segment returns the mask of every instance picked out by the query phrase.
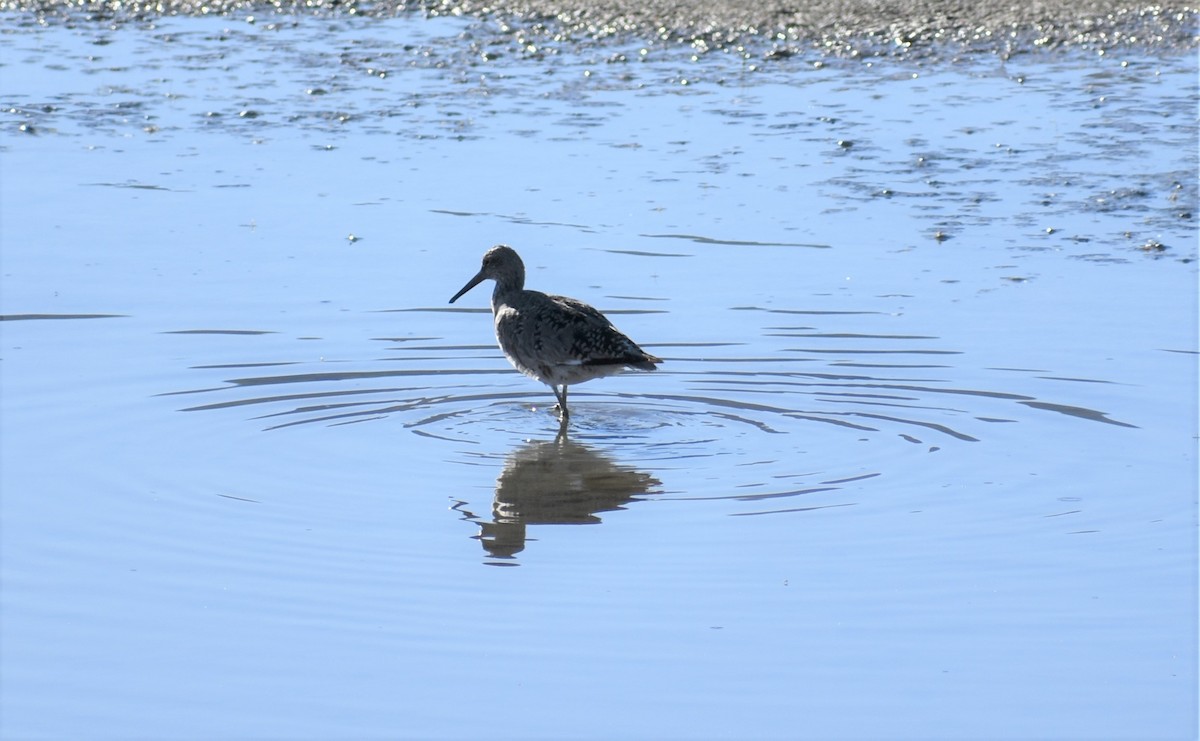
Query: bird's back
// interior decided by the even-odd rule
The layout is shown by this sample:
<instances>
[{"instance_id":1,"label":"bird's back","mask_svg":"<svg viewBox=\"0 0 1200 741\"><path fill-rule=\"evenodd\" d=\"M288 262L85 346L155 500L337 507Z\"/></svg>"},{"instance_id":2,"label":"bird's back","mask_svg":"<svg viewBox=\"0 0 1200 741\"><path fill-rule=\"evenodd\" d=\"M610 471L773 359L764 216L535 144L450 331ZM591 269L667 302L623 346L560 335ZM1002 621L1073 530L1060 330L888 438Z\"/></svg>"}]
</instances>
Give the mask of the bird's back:
<instances>
[{"instance_id":1,"label":"bird's back","mask_svg":"<svg viewBox=\"0 0 1200 741\"><path fill-rule=\"evenodd\" d=\"M614 327L604 315L592 306L572 298L547 294L536 291L523 290L492 298L497 339L506 356L523 372L551 384L576 383L618 372L624 367L653 371L660 359L647 353Z\"/></svg>"}]
</instances>

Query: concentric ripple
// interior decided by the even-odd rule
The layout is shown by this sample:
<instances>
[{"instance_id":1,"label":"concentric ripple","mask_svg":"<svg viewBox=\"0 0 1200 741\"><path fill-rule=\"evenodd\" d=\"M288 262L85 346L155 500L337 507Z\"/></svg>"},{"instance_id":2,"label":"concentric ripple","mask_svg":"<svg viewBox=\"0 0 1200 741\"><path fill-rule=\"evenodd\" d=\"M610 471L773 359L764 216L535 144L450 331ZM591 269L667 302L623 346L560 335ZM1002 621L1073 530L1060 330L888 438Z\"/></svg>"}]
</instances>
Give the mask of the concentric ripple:
<instances>
[{"instance_id":1,"label":"concentric ripple","mask_svg":"<svg viewBox=\"0 0 1200 741\"><path fill-rule=\"evenodd\" d=\"M752 342L720 341L647 345L667 361L658 373L631 373L573 388L571 423L560 426L549 389L514 372L494 346L457 344L439 336L387 340L389 357L373 361L343 361L344 369L329 370L331 362L236 363L193 368L211 381L167 394L182 411L233 414L271 434L300 427L338 428L366 423L397 427L441 444L446 463L494 469L494 495L490 504L456 499L455 510L480 528L478 537L491 557L508 558L523 549L526 524L599 521L601 513L643 500L718 503L725 514L743 515L792 513L855 505L893 471L914 468L914 455L951 455L963 445L986 444L993 429L1065 416L1070 424L1133 427L1132 423L1075 402L1075 397L1047 398L1030 390L1108 383L1104 380L1069 378L1046 370L973 368L966 354L930 335L870 332L884 317L868 311L808 315L821 329L776 323L781 315L796 317L800 310L765 310L739 306L734 315L762 321ZM528 493L539 487L559 493L547 500ZM212 334L192 332L182 336L201 338Z\"/></svg>"}]
</instances>

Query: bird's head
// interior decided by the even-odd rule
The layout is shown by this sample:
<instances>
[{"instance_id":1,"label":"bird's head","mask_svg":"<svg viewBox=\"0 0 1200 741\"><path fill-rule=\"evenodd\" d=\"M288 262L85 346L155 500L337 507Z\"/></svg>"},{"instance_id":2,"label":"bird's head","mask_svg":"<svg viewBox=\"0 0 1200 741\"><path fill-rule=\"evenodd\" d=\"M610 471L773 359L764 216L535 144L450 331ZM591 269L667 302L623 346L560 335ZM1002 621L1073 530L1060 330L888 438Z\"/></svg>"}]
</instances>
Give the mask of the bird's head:
<instances>
[{"instance_id":1,"label":"bird's head","mask_svg":"<svg viewBox=\"0 0 1200 741\"><path fill-rule=\"evenodd\" d=\"M499 288L519 290L523 288L524 280L524 265L517 252L507 245L500 244L491 248L484 254L479 272L459 291L449 300L452 304L459 298L484 280L491 279L496 281Z\"/></svg>"}]
</instances>

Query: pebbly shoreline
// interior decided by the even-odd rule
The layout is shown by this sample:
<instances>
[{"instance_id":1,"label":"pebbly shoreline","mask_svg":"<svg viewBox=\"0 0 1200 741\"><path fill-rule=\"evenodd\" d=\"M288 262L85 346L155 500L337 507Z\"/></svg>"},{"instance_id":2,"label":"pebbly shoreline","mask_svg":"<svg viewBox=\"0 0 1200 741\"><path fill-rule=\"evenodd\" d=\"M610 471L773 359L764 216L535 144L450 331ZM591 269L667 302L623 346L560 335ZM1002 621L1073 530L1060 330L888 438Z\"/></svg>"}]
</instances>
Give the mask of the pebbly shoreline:
<instances>
[{"instance_id":1,"label":"pebbly shoreline","mask_svg":"<svg viewBox=\"0 0 1200 741\"><path fill-rule=\"evenodd\" d=\"M1177 1L1159 5L1125 0L1061 0L1015 3L1010 0L760 0L751 3L737 0L382 0L0 0L0 10L49 16L85 16L124 19L171 15L228 15L266 12L382 16L410 13L482 17L497 22L502 32L522 37L547 36L560 41L596 41L632 37L689 44L700 50L746 46L782 55L812 51L841 55L905 54L924 48L951 46L998 53L1077 46L1101 50L1134 49L1187 52L1200 46L1200 6Z\"/></svg>"}]
</instances>

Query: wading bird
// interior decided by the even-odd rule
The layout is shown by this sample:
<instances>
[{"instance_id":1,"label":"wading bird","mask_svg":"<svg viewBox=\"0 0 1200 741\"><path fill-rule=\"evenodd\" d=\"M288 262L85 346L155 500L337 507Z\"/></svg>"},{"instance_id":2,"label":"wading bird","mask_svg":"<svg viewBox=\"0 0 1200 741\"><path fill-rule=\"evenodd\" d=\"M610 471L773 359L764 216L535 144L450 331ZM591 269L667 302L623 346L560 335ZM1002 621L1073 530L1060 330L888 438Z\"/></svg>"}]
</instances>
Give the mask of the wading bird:
<instances>
[{"instance_id":1,"label":"wading bird","mask_svg":"<svg viewBox=\"0 0 1200 741\"><path fill-rule=\"evenodd\" d=\"M575 299L524 289L525 268L517 252L507 245L496 245L483 255L481 270L449 300L451 304L485 279L495 280L491 303L497 340L504 354L517 370L550 386L556 396L561 421L568 420L567 388L571 385L619 373L625 367L652 372L662 360L647 353L615 327L601 312L589 305Z\"/></svg>"}]
</instances>

